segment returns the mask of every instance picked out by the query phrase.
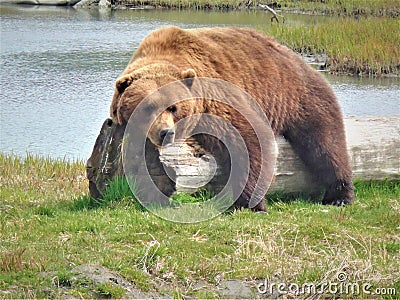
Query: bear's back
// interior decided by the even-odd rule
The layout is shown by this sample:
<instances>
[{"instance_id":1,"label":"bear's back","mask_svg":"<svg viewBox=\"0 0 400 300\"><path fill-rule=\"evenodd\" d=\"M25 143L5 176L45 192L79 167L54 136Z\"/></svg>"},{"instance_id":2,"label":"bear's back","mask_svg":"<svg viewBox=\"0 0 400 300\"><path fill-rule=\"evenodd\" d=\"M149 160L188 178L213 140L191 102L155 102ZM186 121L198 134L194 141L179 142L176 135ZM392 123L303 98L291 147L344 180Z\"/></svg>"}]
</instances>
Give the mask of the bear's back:
<instances>
[{"instance_id":1,"label":"bear's back","mask_svg":"<svg viewBox=\"0 0 400 300\"><path fill-rule=\"evenodd\" d=\"M307 65L292 51L277 42L272 38L251 29L230 27L216 28L183 29L173 26L158 29L145 38L132 58L131 64L140 59L167 61L181 68L194 67L199 77L211 77L220 78L242 86L241 82L244 78L271 77L282 77L281 73L290 69L291 80L295 77L301 78L305 70L309 70Z\"/></svg>"},{"instance_id":2,"label":"bear's back","mask_svg":"<svg viewBox=\"0 0 400 300\"><path fill-rule=\"evenodd\" d=\"M291 50L275 41L275 40L252 29L228 27L222 28L211 28L183 29L176 27L166 27L152 32L141 44L132 59L130 68L135 69L151 63L164 62L170 63L180 70L191 68L195 70L198 77L208 77L222 79L238 86L254 97L264 110L270 120L274 119L278 116L298 115L304 102L316 102L310 98L318 97L320 101L326 101L328 106L336 101L334 95L325 80L319 73L304 62L301 57ZM283 121L278 120L275 128L279 128Z\"/></svg>"}]
</instances>

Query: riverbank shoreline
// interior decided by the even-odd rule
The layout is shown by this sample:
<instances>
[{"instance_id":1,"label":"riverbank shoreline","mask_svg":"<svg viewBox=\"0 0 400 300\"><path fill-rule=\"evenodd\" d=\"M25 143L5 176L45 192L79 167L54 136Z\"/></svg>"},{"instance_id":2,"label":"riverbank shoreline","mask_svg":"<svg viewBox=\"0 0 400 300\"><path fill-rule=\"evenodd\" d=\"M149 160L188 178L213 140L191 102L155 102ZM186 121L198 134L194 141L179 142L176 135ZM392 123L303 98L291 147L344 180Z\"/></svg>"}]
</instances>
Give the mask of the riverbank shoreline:
<instances>
[{"instance_id":1,"label":"riverbank shoreline","mask_svg":"<svg viewBox=\"0 0 400 300\"><path fill-rule=\"evenodd\" d=\"M250 0L241 0L233 1L229 0L223 1L210 1L210 2L198 0L177 1L175 0L152 0L148 1L136 0L125 0L121 1L115 0L111 0L110 5L111 9L176 9L180 10L185 9L210 10L266 10L265 5L279 13L289 13L315 15L338 16L354 17L356 18L368 16L385 17L396 18L400 16L400 4L387 7L382 5L375 8L369 6L356 6L349 9L345 6L322 6L317 3L313 6L303 6L298 2L280 4L276 2L270 3L259 2ZM86 0L97 2L102 0Z\"/></svg>"},{"instance_id":2,"label":"riverbank shoreline","mask_svg":"<svg viewBox=\"0 0 400 300\"><path fill-rule=\"evenodd\" d=\"M400 3L395 0L383 0L377 1L373 0L355 1L346 1L328 0L319 2L300 0L263 1L249 0L0 0L0 3L22 4L35 5L57 5L74 6L82 8L98 7L114 9L138 9L142 10L157 9L174 9L183 10L187 9L208 10L266 10L266 6L280 13L302 13L312 15L343 16L359 18L357 17L370 16L396 18L400 16Z\"/></svg>"}]
</instances>

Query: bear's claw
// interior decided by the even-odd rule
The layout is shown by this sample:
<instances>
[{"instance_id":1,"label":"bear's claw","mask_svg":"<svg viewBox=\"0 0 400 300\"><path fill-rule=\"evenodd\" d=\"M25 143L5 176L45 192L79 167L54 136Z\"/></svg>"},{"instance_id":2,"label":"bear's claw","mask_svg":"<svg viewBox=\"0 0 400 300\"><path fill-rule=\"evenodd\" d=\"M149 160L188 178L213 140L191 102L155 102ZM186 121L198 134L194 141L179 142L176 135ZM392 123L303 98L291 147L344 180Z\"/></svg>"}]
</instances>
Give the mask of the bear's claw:
<instances>
[{"instance_id":1,"label":"bear's claw","mask_svg":"<svg viewBox=\"0 0 400 300\"><path fill-rule=\"evenodd\" d=\"M342 206L350 204L353 202L353 199L348 198L344 198L342 199L329 199L331 200L324 199L322 203L325 205Z\"/></svg>"}]
</instances>

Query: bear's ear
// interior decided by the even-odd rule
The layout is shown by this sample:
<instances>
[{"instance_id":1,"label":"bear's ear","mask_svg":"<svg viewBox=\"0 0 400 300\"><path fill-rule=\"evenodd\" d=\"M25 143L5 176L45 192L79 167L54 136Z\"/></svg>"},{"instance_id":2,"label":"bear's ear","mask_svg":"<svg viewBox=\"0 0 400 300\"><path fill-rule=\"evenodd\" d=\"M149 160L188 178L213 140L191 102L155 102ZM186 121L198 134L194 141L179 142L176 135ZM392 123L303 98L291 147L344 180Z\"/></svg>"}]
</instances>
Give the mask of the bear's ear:
<instances>
[{"instance_id":1,"label":"bear's ear","mask_svg":"<svg viewBox=\"0 0 400 300\"><path fill-rule=\"evenodd\" d=\"M123 76L118 79L117 79L116 83L115 87L116 86L117 91L121 94L130 86L134 79L132 75L130 74L128 74Z\"/></svg>"},{"instance_id":2,"label":"bear's ear","mask_svg":"<svg viewBox=\"0 0 400 300\"><path fill-rule=\"evenodd\" d=\"M182 71L181 75L183 80L184 80L185 85L190 88L193 84L194 78L197 76L195 70L191 68L188 69L183 71Z\"/></svg>"}]
</instances>

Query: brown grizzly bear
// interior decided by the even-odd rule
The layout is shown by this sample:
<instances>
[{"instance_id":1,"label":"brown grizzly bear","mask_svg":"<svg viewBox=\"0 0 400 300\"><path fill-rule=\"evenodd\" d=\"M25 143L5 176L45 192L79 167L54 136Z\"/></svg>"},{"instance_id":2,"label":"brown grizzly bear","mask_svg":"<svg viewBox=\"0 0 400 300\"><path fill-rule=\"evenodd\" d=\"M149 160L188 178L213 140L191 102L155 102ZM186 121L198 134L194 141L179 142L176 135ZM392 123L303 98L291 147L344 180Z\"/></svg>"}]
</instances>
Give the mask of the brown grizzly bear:
<instances>
[{"instance_id":1,"label":"brown grizzly bear","mask_svg":"<svg viewBox=\"0 0 400 300\"><path fill-rule=\"evenodd\" d=\"M353 202L354 195L341 111L333 91L322 76L291 50L279 44L273 39L251 29L237 28L214 28L185 30L175 27L168 27L152 32L141 44L117 82L110 110L112 118L120 124L126 124L136 107L145 97L164 85L179 80L185 80L189 90L195 78L206 77L223 79L245 90L259 103L269 121L275 135L281 135L287 140L315 177L325 189L324 204L342 205ZM241 118L236 118L238 112L234 109L214 102L195 100L171 107L163 112L152 126L147 136L154 145L161 145L163 139L175 134L169 130L177 121L192 114L203 113L214 114L232 122L233 126L246 137L250 125ZM259 150L249 147L250 175L242 194L236 202L236 206L247 207L259 174ZM216 139L209 139L199 136L198 141L208 151L217 151L222 147L215 147ZM265 211L263 195L258 195L260 202L253 210Z\"/></svg>"}]
</instances>

